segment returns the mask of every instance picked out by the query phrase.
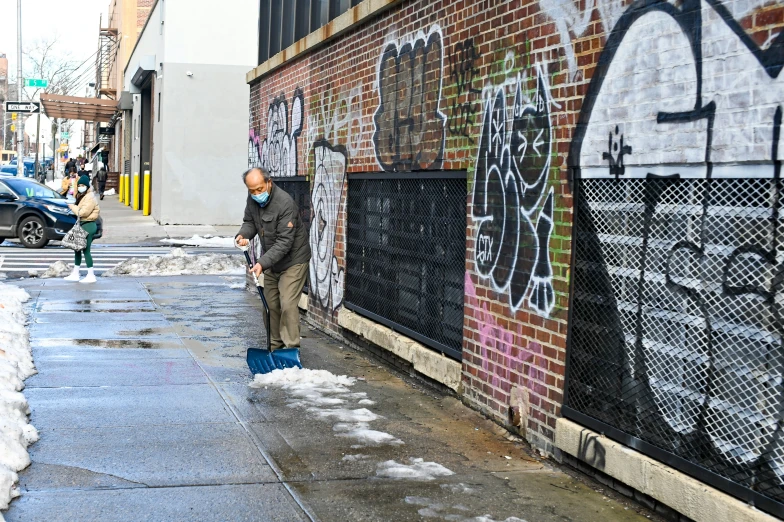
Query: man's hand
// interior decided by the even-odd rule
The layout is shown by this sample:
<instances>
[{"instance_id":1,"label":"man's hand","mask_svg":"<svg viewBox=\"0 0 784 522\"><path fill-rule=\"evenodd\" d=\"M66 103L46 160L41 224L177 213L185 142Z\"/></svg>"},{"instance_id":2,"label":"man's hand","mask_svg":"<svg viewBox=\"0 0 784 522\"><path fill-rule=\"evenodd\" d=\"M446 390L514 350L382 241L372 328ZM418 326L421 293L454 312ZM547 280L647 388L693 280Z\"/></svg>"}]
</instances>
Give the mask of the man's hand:
<instances>
[{"instance_id":1,"label":"man's hand","mask_svg":"<svg viewBox=\"0 0 784 522\"><path fill-rule=\"evenodd\" d=\"M237 237L236 235L235 241L238 246L244 247L249 245L249 240L245 239L242 235L238 235Z\"/></svg>"},{"instance_id":2,"label":"man's hand","mask_svg":"<svg viewBox=\"0 0 784 522\"><path fill-rule=\"evenodd\" d=\"M252 269L251 272L255 274L257 278L261 277L262 270L263 270L261 265L259 264L261 263L256 263Z\"/></svg>"}]
</instances>

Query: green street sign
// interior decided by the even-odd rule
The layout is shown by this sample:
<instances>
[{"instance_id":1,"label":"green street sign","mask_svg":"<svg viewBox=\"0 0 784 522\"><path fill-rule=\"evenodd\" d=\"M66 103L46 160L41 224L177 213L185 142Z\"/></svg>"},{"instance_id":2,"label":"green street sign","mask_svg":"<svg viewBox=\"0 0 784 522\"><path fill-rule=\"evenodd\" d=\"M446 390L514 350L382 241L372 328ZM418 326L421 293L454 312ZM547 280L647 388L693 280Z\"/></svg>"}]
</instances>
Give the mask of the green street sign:
<instances>
[{"instance_id":1,"label":"green street sign","mask_svg":"<svg viewBox=\"0 0 784 522\"><path fill-rule=\"evenodd\" d=\"M61 132L61 139L65 140L68 139L69 139L69 133L67 132Z\"/></svg>"},{"instance_id":2,"label":"green street sign","mask_svg":"<svg viewBox=\"0 0 784 522\"><path fill-rule=\"evenodd\" d=\"M26 87L43 88L49 87L48 86L48 80L44 79L28 79L30 78L26 79L25 80Z\"/></svg>"}]
</instances>

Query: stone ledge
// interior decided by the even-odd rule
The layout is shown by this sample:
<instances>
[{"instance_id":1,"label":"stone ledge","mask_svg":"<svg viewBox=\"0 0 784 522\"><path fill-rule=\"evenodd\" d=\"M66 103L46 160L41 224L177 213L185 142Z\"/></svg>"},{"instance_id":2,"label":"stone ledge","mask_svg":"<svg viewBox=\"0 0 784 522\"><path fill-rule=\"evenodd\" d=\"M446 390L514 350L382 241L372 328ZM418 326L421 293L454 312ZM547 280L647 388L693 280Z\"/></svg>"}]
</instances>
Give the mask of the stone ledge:
<instances>
[{"instance_id":1,"label":"stone ledge","mask_svg":"<svg viewBox=\"0 0 784 522\"><path fill-rule=\"evenodd\" d=\"M772 522L778 519L664 464L569 420L561 418L556 422L555 444L557 448L602 472L673 509L685 516L696 521L723 522Z\"/></svg>"},{"instance_id":2,"label":"stone ledge","mask_svg":"<svg viewBox=\"0 0 784 522\"><path fill-rule=\"evenodd\" d=\"M421 344L386 327L342 307L338 313L338 325L372 343L395 354L402 359L411 363L416 371L460 393L462 367L460 363L430 349Z\"/></svg>"},{"instance_id":3,"label":"stone ledge","mask_svg":"<svg viewBox=\"0 0 784 522\"><path fill-rule=\"evenodd\" d=\"M252 83L281 67L287 63L316 49L340 36L361 23L366 22L402 1L403 0L364 0L358 5L351 8L325 25L273 56L247 73L246 80L248 84Z\"/></svg>"}]
</instances>

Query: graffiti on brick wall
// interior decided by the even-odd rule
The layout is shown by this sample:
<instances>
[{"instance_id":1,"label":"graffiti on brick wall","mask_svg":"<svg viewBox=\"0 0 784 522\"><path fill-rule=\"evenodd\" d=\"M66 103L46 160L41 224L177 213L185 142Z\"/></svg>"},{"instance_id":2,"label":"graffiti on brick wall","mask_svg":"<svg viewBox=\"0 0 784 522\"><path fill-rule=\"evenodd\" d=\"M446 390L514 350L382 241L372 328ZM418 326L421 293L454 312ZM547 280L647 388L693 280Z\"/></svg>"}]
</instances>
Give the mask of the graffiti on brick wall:
<instances>
[{"instance_id":1,"label":"graffiti on brick wall","mask_svg":"<svg viewBox=\"0 0 784 522\"><path fill-rule=\"evenodd\" d=\"M570 73L572 79L576 78L578 70L577 65L577 60L572 42L573 38L578 38L586 33L590 25L594 9L598 10L601 22L607 32L611 30L623 12L624 6L624 0L586 0L582 2L575 0L548 0L539 2L540 7L554 23L559 34Z\"/></svg>"},{"instance_id":2,"label":"graffiti on brick wall","mask_svg":"<svg viewBox=\"0 0 784 522\"><path fill-rule=\"evenodd\" d=\"M427 34L419 31L413 39L401 42L393 41L386 43L378 64L377 77L377 87L379 98L379 105L374 115L374 127L373 142L378 164L384 171L402 171L439 169L443 161L447 117L440 111L442 85L443 41L440 26L434 25Z\"/></svg>"},{"instance_id":3,"label":"graffiti on brick wall","mask_svg":"<svg viewBox=\"0 0 784 522\"><path fill-rule=\"evenodd\" d=\"M326 141L317 141L313 148L315 167L312 196L313 219L310 230L310 242L312 253L310 265L310 290L314 298L324 307L333 311L342 304L344 285L344 270L339 264L335 251L338 215L342 204L342 197L347 165L347 149L341 145L334 146Z\"/></svg>"},{"instance_id":4,"label":"graffiti on brick wall","mask_svg":"<svg viewBox=\"0 0 784 522\"><path fill-rule=\"evenodd\" d=\"M303 120L304 98L302 90L297 88L292 96L290 109L285 95L281 95L273 100L269 106L267 122L267 134L265 139L261 140L261 136L256 133L255 129L251 128L249 138L249 167L262 167L268 170L273 177L290 177L298 175L298 141L303 129Z\"/></svg>"},{"instance_id":5,"label":"graffiti on brick wall","mask_svg":"<svg viewBox=\"0 0 784 522\"><path fill-rule=\"evenodd\" d=\"M472 143L471 129L474 124L476 102L482 91L474 88L473 83L479 74L478 63L480 56L472 37L455 44L449 58L449 78L456 88L456 92L449 105L449 131L451 135L468 137Z\"/></svg>"},{"instance_id":6,"label":"graffiti on brick wall","mask_svg":"<svg viewBox=\"0 0 784 522\"><path fill-rule=\"evenodd\" d=\"M526 418L530 414L530 395L533 394L541 398L547 398L546 377L549 362L543 355L542 345L534 341L524 342L522 335L522 323L517 323L517 332L510 331L499 325L495 316L490 313L487 302L480 302L477 296L475 287L469 273L465 274L465 289L469 307L475 310L474 317L477 322L479 349L482 369L488 373L488 382L494 387L501 388L501 379L510 380L509 371L520 374L521 398L510 397L512 408L519 408L521 404L525 405L520 414ZM520 424L525 425L522 419Z\"/></svg>"},{"instance_id":7,"label":"graffiti on brick wall","mask_svg":"<svg viewBox=\"0 0 784 522\"><path fill-rule=\"evenodd\" d=\"M661 445L673 440L670 451L729 477L753 474L762 491L784 485L783 387L764 385L784 379L784 319L781 308L784 303L781 225L781 129L784 88L780 75L784 62L784 32L749 30L755 10L719 0L685 0L676 6L666 1L637 1L628 6L609 36L586 95L571 146L569 164L580 169L581 187L577 226L584 239L578 247L576 264L584 273L575 278L575 303L573 347L572 382L589 388L592 379L631 404L648 404L646 427L636 435ZM608 360L587 364L578 354L593 352L600 343ZM611 368L615 377L607 381L601 367ZM784 491L777 491L777 499L784 502ZM633 401L626 393L637 390ZM579 393L570 394L579 405Z\"/></svg>"},{"instance_id":8,"label":"graffiti on brick wall","mask_svg":"<svg viewBox=\"0 0 784 522\"><path fill-rule=\"evenodd\" d=\"M481 277L488 278L497 292L507 294L511 308L515 311L521 308L527 296L529 307L541 315L548 316L554 308L555 299L549 250L550 237L553 229L554 195L553 189L546 191L553 140L549 108L551 103L546 78L541 68L537 66L536 91L530 98L525 93L524 77L518 77L510 117L505 87L499 88L486 102L474 177L471 216L477 227L475 250L476 271Z\"/></svg>"},{"instance_id":9,"label":"graffiti on brick wall","mask_svg":"<svg viewBox=\"0 0 784 522\"><path fill-rule=\"evenodd\" d=\"M333 144L344 144L352 157L358 156L365 137L365 121L363 116L362 85L346 86L338 90L327 84L326 89L313 95L308 120L308 144L321 140L325 140Z\"/></svg>"}]
</instances>

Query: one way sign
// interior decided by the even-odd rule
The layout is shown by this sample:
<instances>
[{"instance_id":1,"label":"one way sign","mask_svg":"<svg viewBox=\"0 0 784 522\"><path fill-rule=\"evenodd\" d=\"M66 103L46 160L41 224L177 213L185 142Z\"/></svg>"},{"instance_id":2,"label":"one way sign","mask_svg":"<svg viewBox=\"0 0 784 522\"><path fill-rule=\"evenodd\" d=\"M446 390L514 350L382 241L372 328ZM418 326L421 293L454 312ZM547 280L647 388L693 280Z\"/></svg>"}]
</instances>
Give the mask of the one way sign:
<instances>
[{"instance_id":1,"label":"one way sign","mask_svg":"<svg viewBox=\"0 0 784 522\"><path fill-rule=\"evenodd\" d=\"M5 101L5 111L13 113L29 113L34 114L40 112L40 102L31 102L9 101Z\"/></svg>"}]
</instances>

